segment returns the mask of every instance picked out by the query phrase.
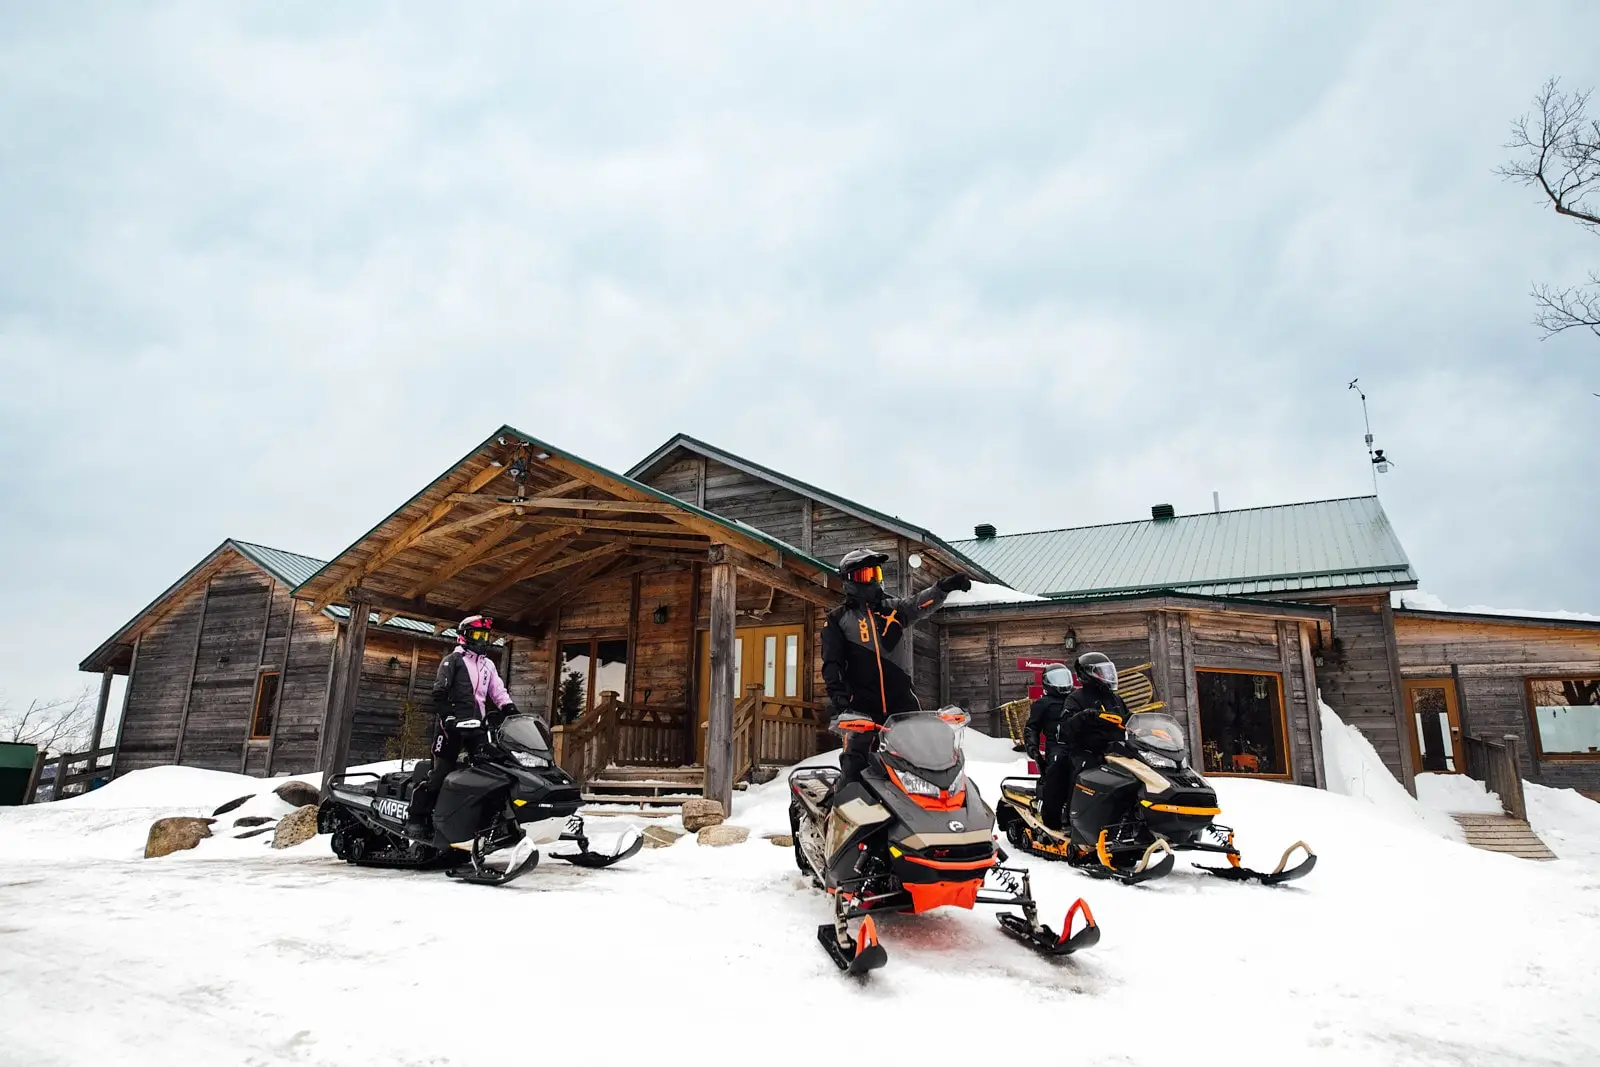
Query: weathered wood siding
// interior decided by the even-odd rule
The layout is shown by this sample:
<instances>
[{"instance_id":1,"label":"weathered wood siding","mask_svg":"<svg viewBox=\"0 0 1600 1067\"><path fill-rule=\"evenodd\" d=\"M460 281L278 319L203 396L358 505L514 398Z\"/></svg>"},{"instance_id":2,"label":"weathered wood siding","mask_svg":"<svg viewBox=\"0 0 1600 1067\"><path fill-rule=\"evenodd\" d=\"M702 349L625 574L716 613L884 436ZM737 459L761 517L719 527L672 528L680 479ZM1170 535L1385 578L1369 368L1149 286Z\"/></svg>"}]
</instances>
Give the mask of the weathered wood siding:
<instances>
[{"instance_id":1,"label":"weathered wood siding","mask_svg":"<svg viewBox=\"0 0 1600 1067\"><path fill-rule=\"evenodd\" d=\"M140 638L138 659L129 680L117 759L118 774L172 763L178 736L178 725L194 662L195 642L206 592L206 576L201 575L189 587L176 594L169 610L145 629Z\"/></svg>"},{"instance_id":2,"label":"weathered wood siding","mask_svg":"<svg viewBox=\"0 0 1600 1067\"><path fill-rule=\"evenodd\" d=\"M1458 702L1463 732L1497 739L1508 733L1520 737L1524 777L1550 786L1589 789L1600 788L1600 760L1534 759L1535 727L1527 699L1526 678L1586 674L1600 677L1600 630L1500 624L1483 621L1411 617L1402 612L1395 615L1397 641L1403 674L1408 678L1459 678Z\"/></svg>"},{"instance_id":3,"label":"weathered wood siding","mask_svg":"<svg viewBox=\"0 0 1600 1067\"><path fill-rule=\"evenodd\" d=\"M258 568L239 558L224 566L208 583L203 626L194 669L186 722L182 731L182 749L176 763L237 773L241 770L261 663L259 659L274 582Z\"/></svg>"},{"instance_id":4,"label":"weathered wood siding","mask_svg":"<svg viewBox=\"0 0 1600 1067\"><path fill-rule=\"evenodd\" d=\"M1387 630L1383 609L1387 594L1368 597L1331 599L1324 602L1336 607L1339 651L1324 649L1324 665L1316 671L1324 700L1344 722L1359 729L1397 778L1403 778L1402 745L1410 742L1399 733L1395 708L1396 695L1392 679Z\"/></svg>"},{"instance_id":5,"label":"weathered wood siding","mask_svg":"<svg viewBox=\"0 0 1600 1067\"><path fill-rule=\"evenodd\" d=\"M313 613L306 603L298 603L295 608L292 636L288 646L287 667L280 683L282 690L277 718L274 723L269 774L308 773L316 768L322 726L326 709L330 666L338 630L337 622L320 613Z\"/></svg>"}]
</instances>

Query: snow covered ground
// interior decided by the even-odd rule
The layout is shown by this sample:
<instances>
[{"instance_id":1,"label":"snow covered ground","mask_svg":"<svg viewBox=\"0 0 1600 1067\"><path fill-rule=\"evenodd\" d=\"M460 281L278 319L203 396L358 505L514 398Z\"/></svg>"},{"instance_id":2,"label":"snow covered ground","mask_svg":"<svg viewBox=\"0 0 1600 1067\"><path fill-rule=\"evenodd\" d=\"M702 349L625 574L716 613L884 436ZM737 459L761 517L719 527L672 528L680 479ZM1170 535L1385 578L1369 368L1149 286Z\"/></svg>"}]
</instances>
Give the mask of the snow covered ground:
<instances>
[{"instance_id":1,"label":"snow covered ground","mask_svg":"<svg viewBox=\"0 0 1600 1067\"><path fill-rule=\"evenodd\" d=\"M758 835L787 829L783 780L739 794L734 821L754 829L748 844L712 850L686 839L606 871L581 871L551 862L504 889L457 885L440 875L353 869L333 859L323 838L276 853L262 839L205 841L195 850L152 861L138 858L148 823L159 815L202 813L263 783L177 767L136 773L84 798L0 812L0 1063L53 1064L480 1064L489 1062L680 1063L880 1061L935 1044L953 1062L1047 1058L1098 1064L1600 1064L1600 1001L1593 989L1600 944L1600 826L1575 795L1532 799L1564 827L1560 863L1536 864L1473 850L1451 839L1375 782L1358 746L1334 753L1366 791L1351 795L1241 779L1218 780L1226 820L1237 827L1247 864L1270 867L1283 847L1302 836L1319 851L1319 868L1301 883L1275 889L1210 880L1186 868L1142 888L1106 885L1047 862L1030 862L1046 916L1055 924L1075 897L1086 895L1105 933L1098 948L1062 962L1041 960L1001 935L990 910L889 918L879 926L890 964L863 985L839 977L814 940L828 910L781 849ZM1006 744L967 734L971 775L987 795L1019 766ZM277 814L261 797L239 811Z\"/></svg>"}]
</instances>

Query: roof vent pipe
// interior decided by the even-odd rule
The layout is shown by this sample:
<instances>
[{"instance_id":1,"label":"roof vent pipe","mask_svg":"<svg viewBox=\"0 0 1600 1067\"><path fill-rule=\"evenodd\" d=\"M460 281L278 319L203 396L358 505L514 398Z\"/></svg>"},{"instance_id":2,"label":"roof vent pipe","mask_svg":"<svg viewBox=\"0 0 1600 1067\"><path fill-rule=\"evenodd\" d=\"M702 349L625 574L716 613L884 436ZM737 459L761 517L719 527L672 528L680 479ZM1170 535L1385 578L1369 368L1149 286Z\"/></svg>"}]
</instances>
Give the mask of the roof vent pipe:
<instances>
[{"instance_id":1,"label":"roof vent pipe","mask_svg":"<svg viewBox=\"0 0 1600 1067\"><path fill-rule=\"evenodd\" d=\"M1151 511L1152 515L1152 519L1157 521L1174 519L1175 515L1175 510L1172 504L1159 504L1152 507Z\"/></svg>"},{"instance_id":2,"label":"roof vent pipe","mask_svg":"<svg viewBox=\"0 0 1600 1067\"><path fill-rule=\"evenodd\" d=\"M1218 491L1213 491L1213 507L1214 513L1220 513L1220 495Z\"/></svg>"},{"instance_id":3,"label":"roof vent pipe","mask_svg":"<svg viewBox=\"0 0 1600 1067\"><path fill-rule=\"evenodd\" d=\"M987 540L994 539L997 535L997 531L994 525L985 523L974 526L974 535L979 540Z\"/></svg>"}]
</instances>

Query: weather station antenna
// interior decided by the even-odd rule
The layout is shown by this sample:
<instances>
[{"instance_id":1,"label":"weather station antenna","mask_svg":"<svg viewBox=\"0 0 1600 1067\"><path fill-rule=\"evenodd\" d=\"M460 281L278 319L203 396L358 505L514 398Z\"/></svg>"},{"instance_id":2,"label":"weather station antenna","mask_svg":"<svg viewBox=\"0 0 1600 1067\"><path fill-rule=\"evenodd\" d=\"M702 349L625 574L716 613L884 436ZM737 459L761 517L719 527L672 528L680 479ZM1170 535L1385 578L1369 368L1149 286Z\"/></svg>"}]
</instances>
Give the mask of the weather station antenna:
<instances>
[{"instance_id":1,"label":"weather station antenna","mask_svg":"<svg viewBox=\"0 0 1600 1067\"><path fill-rule=\"evenodd\" d=\"M1365 427L1365 442L1372 474L1375 496L1378 492L1378 475L1388 472L1392 462L1381 448L1374 449L1374 438L1371 428L1366 395L1359 387L1359 378L1351 380L1347 388L1356 391L1361 402Z\"/></svg>"}]
</instances>

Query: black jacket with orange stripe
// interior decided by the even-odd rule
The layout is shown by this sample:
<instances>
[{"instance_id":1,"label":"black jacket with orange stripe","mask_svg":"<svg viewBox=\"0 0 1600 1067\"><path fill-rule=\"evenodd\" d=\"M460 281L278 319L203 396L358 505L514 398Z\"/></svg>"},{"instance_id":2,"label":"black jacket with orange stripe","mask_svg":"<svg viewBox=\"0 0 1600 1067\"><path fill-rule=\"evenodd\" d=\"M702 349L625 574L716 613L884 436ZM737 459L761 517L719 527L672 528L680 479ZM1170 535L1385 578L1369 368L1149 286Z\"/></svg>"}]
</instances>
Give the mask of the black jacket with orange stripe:
<instances>
[{"instance_id":1,"label":"black jacket with orange stripe","mask_svg":"<svg viewBox=\"0 0 1600 1067\"><path fill-rule=\"evenodd\" d=\"M910 627L943 605L947 593L936 586L908 598L883 598L870 606L851 599L830 612L822 632L822 671L833 715L850 714L866 715L880 722L887 715L920 709L912 681L913 645Z\"/></svg>"},{"instance_id":2,"label":"black jacket with orange stripe","mask_svg":"<svg viewBox=\"0 0 1600 1067\"><path fill-rule=\"evenodd\" d=\"M1069 752L1086 753L1102 758L1111 742L1126 740L1126 724L1129 713L1125 703L1114 693L1101 696L1092 695L1087 689L1077 688L1066 695L1059 722L1059 742L1067 747Z\"/></svg>"}]
</instances>

